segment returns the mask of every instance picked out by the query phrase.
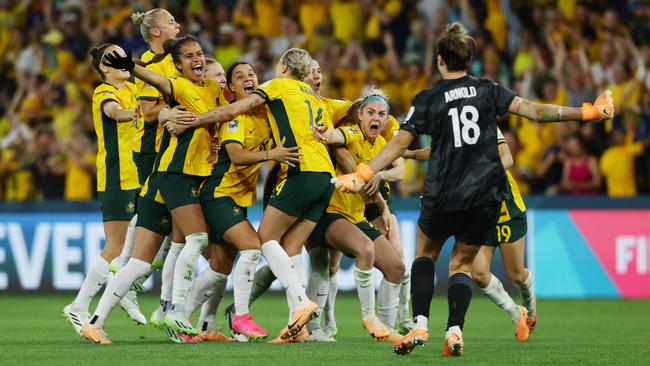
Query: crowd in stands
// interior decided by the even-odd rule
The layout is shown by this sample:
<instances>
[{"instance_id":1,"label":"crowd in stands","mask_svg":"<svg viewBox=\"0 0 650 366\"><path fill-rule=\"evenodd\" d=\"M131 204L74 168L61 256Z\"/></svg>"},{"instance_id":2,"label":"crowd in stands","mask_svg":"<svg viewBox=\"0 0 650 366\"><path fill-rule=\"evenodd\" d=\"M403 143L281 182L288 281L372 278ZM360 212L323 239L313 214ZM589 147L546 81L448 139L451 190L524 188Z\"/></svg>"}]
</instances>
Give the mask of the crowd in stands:
<instances>
[{"instance_id":1,"label":"crowd in stands","mask_svg":"<svg viewBox=\"0 0 650 366\"><path fill-rule=\"evenodd\" d=\"M524 194L571 195L605 194L614 197L629 197L650 193L650 7L646 1L472 0L447 1L433 0L211 0L161 1L1 0L0 11L0 201L14 202L51 199L93 200L96 145L90 111L92 90L98 81L88 54L92 46L107 42L115 43L139 56L148 47L130 18L131 13L164 6L182 26L182 33L197 35L206 53L212 55L226 68L237 59L252 63L262 82L273 77L277 57L290 46L307 48L321 65L324 76L322 95L335 98L356 99L367 86L379 86L390 96L391 113L401 120L413 97L440 78L435 65L435 39L448 22L461 22L475 38L477 47L470 74L493 80L514 90L521 96L543 102L580 107L582 102L592 102L603 89L612 90L616 113L615 119L596 123L541 124L509 114L500 124L516 162L512 172ZM408 160L406 178L394 188L401 197L417 196L422 188L425 164ZM427 146L431 142L423 138L417 144Z\"/></svg>"}]
</instances>

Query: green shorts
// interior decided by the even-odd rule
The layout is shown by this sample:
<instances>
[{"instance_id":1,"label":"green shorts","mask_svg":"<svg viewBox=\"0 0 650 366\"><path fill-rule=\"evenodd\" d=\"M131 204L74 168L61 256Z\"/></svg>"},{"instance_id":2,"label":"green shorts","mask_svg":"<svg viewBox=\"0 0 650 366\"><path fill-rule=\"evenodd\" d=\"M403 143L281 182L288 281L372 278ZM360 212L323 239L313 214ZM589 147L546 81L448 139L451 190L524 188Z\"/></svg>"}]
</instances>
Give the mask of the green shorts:
<instances>
[{"instance_id":1,"label":"green shorts","mask_svg":"<svg viewBox=\"0 0 650 366\"><path fill-rule=\"evenodd\" d=\"M136 165L138 173L138 177L140 185L143 186L148 176L152 173L157 153L143 153L133 152L133 159Z\"/></svg>"},{"instance_id":2,"label":"green shorts","mask_svg":"<svg viewBox=\"0 0 650 366\"><path fill-rule=\"evenodd\" d=\"M330 182L331 177L329 173L319 172L302 172L290 176L276 186L269 201L269 205L289 215L305 219L314 222L318 222L329 203L332 195L334 187Z\"/></svg>"},{"instance_id":3,"label":"green shorts","mask_svg":"<svg viewBox=\"0 0 650 366\"><path fill-rule=\"evenodd\" d=\"M136 226L142 227L152 232L165 236L170 235L172 226L172 220L170 212L165 205L155 201L155 200L145 197L139 197L137 210L138 216Z\"/></svg>"},{"instance_id":4,"label":"green shorts","mask_svg":"<svg viewBox=\"0 0 650 366\"><path fill-rule=\"evenodd\" d=\"M188 175L182 173L168 172L158 172L158 185L160 193L167 207L170 211L176 208L192 204L199 204L199 193L201 184L206 177L203 177Z\"/></svg>"},{"instance_id":5,"label":"green shorts","mask_svg":"<svg viewBox=\"0 0 650 366\"><path fill-rule=\"evenodd\" d=\"M343 215L331 213L324 213L309 238L311 242L325 248L334 249L327 243L325 234L327 229L331 224L340 219L348 221ZM374 242L382 234L367 221L362 221L362 222L355 224L370 240ZM345 253L347 256L352 257L349 253Z\"/></svg>"},{"instance_id":6,"label":"green shorts","mask_svg":"<svg viewBox=\"0 0 650 366\"><path fill-rule=\"evenodd\" d=\"M247 208L238 206L230 197L218 197L220 198L205 200L201 200L201 205L206 221L210 229L210 242L213 243L223 241L223 235L232 227L239 223L247 220Z\"/></svg>"},{"instance_id":7,"label":"green shorts","mask_svg":"<svg viewBox=\"0 0 650 366\"><path fill-rule=\"evenodd\" d=\"M98 196L101 206L103 222L116 221L130 221L136 212L136 206L139 189L134 189L132 190L108 191L98 192Z\"/></svg>"},{"instance_id":8,"label":"green shorts","mask_svg":"<svg viewBox=\"0 0 650 366\"><path fill-rule=\"evenodd\" d=\"M373 203L369 203L371 204L366 204L365 209L364 215L369 222L373 222L376 218L381 217L381 213L378 206ZM391 197L389 192L389 188L385 182L381 184L379 191L382 196L386 202L388 206L390 213L394 214L391 203Z\"/></svg>"},{"instance_id":9,"label":"green shorts","mask_svg":"<svg viewBox=\"0 0 650 366\"><path fill-rule=\"evenodd\" d=\"M498 224L495 229L488 236L485 245L490 246L496 246L502 244L512 243L523 237L527 231L527 218L525 213L512 218L508 221Z\"/></svg>"}]
</instances>

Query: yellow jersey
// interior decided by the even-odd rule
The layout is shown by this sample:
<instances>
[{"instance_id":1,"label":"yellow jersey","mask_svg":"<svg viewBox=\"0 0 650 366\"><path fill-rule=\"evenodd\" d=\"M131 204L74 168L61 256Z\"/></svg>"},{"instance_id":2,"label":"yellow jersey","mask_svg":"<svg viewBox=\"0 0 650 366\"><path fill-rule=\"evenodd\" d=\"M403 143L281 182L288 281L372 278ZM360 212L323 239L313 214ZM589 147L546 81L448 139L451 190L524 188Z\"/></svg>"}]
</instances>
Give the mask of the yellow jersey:
<instances>
[{"instance_id":1,"label":"yellow jersey","mask_svg":"<svg viewBox=\"0 0 650 366\"><path fill-rule=\"evenodd\" d=\"M607 192L609 197L632 197L638 195L635 171L635 158L643 152L644 148L643 143L639 142L629 142L624 145L614 146L607 149L603 154L600 161L600 167L607 184Z\"/></svg>"},{"instance_id":2,"label":"yellow jersey","mask_svg":"<svg viewBox=\"0 0 650 366\"><path fill-rule=\"evenodd\" d=\"M203 177L209 176L212 166L211 138L213 125L190 128L178 136L171 136L167 131L163 132L166 140L158 157L157 172L174 172ZM199 86L184 78L170 78L172 88L173 104L180 104L186 107L188 111L197 114L205 113L227 102L219 85L216 81L209 79L203 80L203 86Z\"/></svg>"},{"instance_id":3,"label":"yellow jersey","mask_svg":"<svg viewBox=\"0 0 650 366\"><path fill-rule=\"evenodd\" d=\"M68 160L66 164L67 166L67 171L65 176L64 189L64 199L70 201L84 201L91 200L93 196L92 185L93 187L93 179L92 174L81 168L71 160ZM94 153L86 153L82 159L85 164L92 164L96 158Z\"/></svg>"},{"instance_id":4,"label":"yellow jersey","mask_svg":"<svg viewBox=\"0 0 650 366\"><path fill-rule=\"evenodd\" d=\"M324 172L334 175L334 168L329 155L327 147L313 138L313 126L325 126L332 127L332 122L324 104L321 99L308 84L298 80L286 78L275 78L259 86L254 92L266 100L269 121L274 141L278 142L286 137L285 147L292 147L299 146L302 156L298 165L288 168L288 176L302 172Z\"/></svg>"},{"instance_id":5,"label":"yellow jersey","mask_svg":"<svg viewBox=\"0 0 650 366\"><path fill-rule=\"evenodd\" d=\"M230 143L240 144L246 151L267 151L271 141L271 131L265 107L258 108L238 116L228 123L224 123L220 126L218 135L221 146L217 162L214 166L210 176L203 185L202 191L211 192L213 198L230 197L241 207L247 207L256 203L256 190L261 162L253 165L233 165L224 146Z\"/></svg>"},{"instance_id":6,"label":"yellow jersey","mask_svg":"<svg viewBox=\"0 0 650 366\"><path fill-rule=\"evenodd\" d=\"M155 153L159 152L164 129L163 125L156 122L150 123L146 123L142 117L136 122L136 140L133 147L133 151L140 153ZM178 77L182 76L176 68L171 55L167 55L164 59L157 63L146 65L148 69L166 78ZM138 101L163 101L164 99L161 93L154 87L146 83L140 79L136 78L135 83L137 87L137 97ZM146 63L151 61L155 54L152 50L147 50L141 57L141 61Z\"/></svg>"},{"instance_id":7,"label":"yellow jersey","mask_svg":"<svg viewBox=\"0 0 650 366\"><path fill-rule=\"evenodd\" d=\"M98 192L135 189L139 188L137 169L133 159L133 145L136 131L134 122L118 122L104 114L102 107L105 102L115 101L124 109L133 110L137 108L136 93L136 85L126 81L125 87L120 89L106 83L99 85L94 91L92 99L93 122L98 141L98 151L96 160L97 168L97 188Z\"/></svg>"},{"instance_id":8,"label":"yellow jersey","mask_svg":"<svg viewBox=\"0 0 650 366\"><path fill-rule=\"evenodd\" d=\"M509 197L503 200L498 224L501 224L509 221L513 218L525 214L526 208L521 193L515 180L508 169L505 170L508 182L508 188L510 191ZM497 134L498 144L504 144L507 142L499 128L497 128Z\"/></svg>"},{"instance_id":9,"label":"yellow jersey","mask_svg":"<svg viewBox=\"0 0 650 366\"><path fill-rule=\"evenodd\" d=\"M398 121L391 115L389 115L389 120L385 128L382 130L381 135L386 141L387 142L391 140L398 132L400 128L400 125Z\"/></svg>"},{"instance_id":10,"label":"yellow jersey","mask_svg":"<svg viewBox=\"0 0 650 366\"><path fill-rule=\"evenodd\" d=\"M356 164L365 163L369 161L385 146L386 142L384 138L380 136L376 138L374 144L366 139L362 131L358 125L339 127L338 130L342 132L345 139L344 145L355 159ZM340 214L354 224L366 221L365 214L365 201L361 194L357 193L353 194L347 193L343 193L338 190L334 190L334 192L326 212ZM343 175L344 173L337 169L337 175Z\"/></svg>"},{"instance_id":11,"label":"yellow jersey","mask_svg":"<svg viewBox=\"0 0 650 366\"><path fill-rule=\"evenodd\" d=\"M320 98L325 106L326 110L330 116L333 124L335 126L345 118L353 103L351 101L342 99L334 99L322 97Z\"/></svg>"}]
</instances>

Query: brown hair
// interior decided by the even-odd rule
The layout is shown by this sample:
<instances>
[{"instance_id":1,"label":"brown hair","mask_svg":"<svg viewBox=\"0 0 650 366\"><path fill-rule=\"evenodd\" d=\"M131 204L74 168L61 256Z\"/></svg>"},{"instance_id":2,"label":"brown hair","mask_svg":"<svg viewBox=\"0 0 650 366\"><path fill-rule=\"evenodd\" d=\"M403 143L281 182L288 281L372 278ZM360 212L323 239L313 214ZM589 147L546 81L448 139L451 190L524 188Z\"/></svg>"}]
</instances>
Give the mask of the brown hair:
<instances>
[{"instance_id":1,"label":"brown hair","mask_svg":"<svg viewBox=\"0 0 650 366\"><path fill-rule=\"evenodd\" d=\"M104 80L105 76L99 67L107 49L114 44L106 43L97 47L93 47L90 51L90 55L92 56L92 64L94 69L99 73L101 80Z\"/></svg>"},{"instance_id":2,"label":"brown hair","mask_svg":"<svg viewBox=\"0 0 650 366\"><path fill-rule=\"evenodd\" d=\"M187 35L180 38L173 40L168 40L163 43L163 53L155 55L149 64L159 62L163 60L167 55L171 54L173 59L174 63L181 63L180 55L180 50L183 45L190 42L195 42L201 45L197 38L192 35Z\"/></svg>"},{"instance_id":3,"label":"brown hair","mask_svg":"<svg viewBox=\"0 0 650 366\"><path fill-rule=\"evenodd\" d=\"M440 36L438 42L437 51L444 61L448 71L468 71L476 45L474 39L468 35L467 31L460 23L454 23L447 26Z\"/></svg>"}]
</instances>

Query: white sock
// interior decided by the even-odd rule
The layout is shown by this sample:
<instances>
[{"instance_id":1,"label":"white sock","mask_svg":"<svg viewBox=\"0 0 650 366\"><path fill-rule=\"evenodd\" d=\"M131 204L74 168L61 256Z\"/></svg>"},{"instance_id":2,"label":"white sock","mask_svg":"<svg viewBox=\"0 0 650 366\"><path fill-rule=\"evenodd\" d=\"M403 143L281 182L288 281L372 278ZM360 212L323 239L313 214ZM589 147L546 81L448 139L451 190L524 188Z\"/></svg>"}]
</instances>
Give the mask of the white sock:
<instances>
[{"instance_id":1,"label":"white sock","mask_svg":"<svg viewBox=\"0 0 650 366\"><path fill-rule=\"evenodd\" d=\"M362 318L365 319L375 315L375 302L374 279L374 269L366 270L362 270L355 266L354 269L354 274L356 286L361 307Z\"/></svg>"},{"instance_id":2,"label":"white sock","mask_svg":"<svg viewBox=\"0 0 650 366\"><path fill-rule=\"evenodd\" d=\"M127 263L115 276L107 286L91 319L90 324L96 328L103 328L105 322L113 308L117 305L129 290L132 283L150 270L150 263L132 257Z\"/></svg>"},{"instance_id":3,"label":"white sock","mask_svg":"<svg viewBox=\"0 0 650 366\"><path fill-rule=\"evenodd\" d=\"M171 302L172 298L173 285L174 279L174 270L177 259L183 248L184 244L182 243L176 243L172 242L168 253L163 266L161 280L161 301Z\"/></svg>"},{"instance_id":4,"label":"white sock","mask_svg":"<svg viewBox=\"0 0 650 366\"><path fill-rule=\"evenodd\" d=\"M514 324L519 316L519 306L515 304L513 300L505 290L501 282L495 275L491 274L491 278L486 288L480 288L480 291L496 304L498 306L509 314Z\"/></svg>"},{"instance_id":5,"label":"white sock","mask_svg":"<svg viewBox=\"0 0 650 366\"><path fill-rule=\"evenodd\" d=\"M307 281L305 267L302 259L302 255L300 254L290 257L291 262L294 269L297 275L301 285L306 296L306 285ZM290 296L287 290L286 294L289 307L289 322L291 321L292 315L298 305Z\"/></svg>"},{"instance_id":6,"label":"white sock","mask_svg":"<svg viewBox=\"0 0 650 366\"><path fill-rule=\"evenodd\" d=\"M453 331L454 332L457 333L462 334L462 331L459 326L456 325L449 328L446 332L445 337L449 337Z\"/></svg>"},{"instance_id":7,"label":"white sock","mask_svg":"<svg viewBox=\"0 0 650 366\"><path fill-rule=\"evenodd\" d=\"M162 269L166 259L171 247L171 235L165 237L158 252L153 260L151 265L154 270L158 270Z\"/></svg>"},{"instance_id":8,"label":"white sock","mask_svg":"<svg viewBox=\"0 0 650 366\"><path fill-rule=\"evenodd\" d=\"M533 276L531 272L527 270L528 276L526 280L518 287L524 303L524 305L527 309L530 316L535 311L536 305L536 301L534 285Z\"/></svg>"},{"instance_id":9,"label":"white sock","mask_svg":"<svg viewBox=\"0 0 650 366\"><path fill-rule=\"evenodd\" d=\"M329 282L329 250L318 247L309 250L310 259L312 265L307 288L307 296L313 301L318 304L319 308L324 308L328 298ZM321 317L317 316L312 319L308 325L310 331L321 328Z\"/></svg>"},{"instance_id":10,"label":"white sock","mask_svg":"<svg viewBox=\"0 0 650 366\"><path fill-rule=\"evenodd\" d=\"M184 308L191 285L193 280L195 267L199 257L208 244L208 236L206 232L199 232L186 236L186 243L178 257L174 270L174 278L172 294L172 312L176 313L178 312L182 313Z\"/></svg>"},{"instance_id":11,"label":"white sock","mask_svg":"<svg viewBox=\"0 0 650 366\"><path fill-rule=\"evenodd\" d=\"M75 309L82 311L87 311L91 300L97 293L105 283L109 272L109 264L103 257L98 256L90 266L82 285L74 301L73 302Z\"/></svg>"},{"instance_id":12,"label":"white sock","mask_svg":"<svg viewBox=\"0 0 650 366\"><path fill-rule=\"evenodd\" d=\"M269 289L272 283L277 279L267 264L259 268L255 273L249 302L249 306L258 298Z\"/></svg>"},{"instance_id":13,"label":"white sock","mask_svg":"<svg viewBox=\"0 0 650 366\"><path fill-rule=\"evenodd\" d=\"M414 318L414 325L416 329L423 329L428 330L428 318L422 315L419 315Z\"/></svg>"},{"instance_id":14,"label":"white sock","mask_svg":"<svg viewBox=\"0 0 650 366\"><path fill-rule=\"evenodd\" d=\"M214 289L214 292L207 301L205 301L201 307L201 310L198 324L201 331L207 331L213 328L214 321L215 319L215 315L224 295L227 283L227 279L223 281L220 281Z\"/></svg>"},{"instance_id":15,"label":"white sock","mask_svg":"<svg viewBox=\"0 0 650 366\"><path fill-rule=\"evenodd\" d=\"M297 307L307 306L308 300L305 291L288 255L276 240L272 240L262 245L261 250L275 276L279 279L292 302Z\"/></svg>"},{"instance_id":16,"label":"white sock","mask_svg":"<svg viewBox=\"0 0 650 366\"><path fill-rule=\"evenodd\" d=\"M136 213L129 223L126 234L124 243L123 248L119 256L113 259L111 262L110 270L116 273L126 264L131 257L133 252L134 244L134 237L135 227L137 219L137 215Z\"/></svg>"},{"instance_id":17,"label":"white sock","mask_svg":"<svg viewBox=\"0 0 650 366\"><path fill-rule=\"evenodd\" d=\"M186 318L190 318L190 317L194 311L203 305L214 293L216 288L221 285L222 282L227 283L228 276L214 271L210 268L207 268L199 275L193 283L184 306L184 314Z\"/></svg>"},{"instance_id":18,"label":"white sock","mask_svg":"<svg viewBox=\"0 0 650 366\"><path fill-rule=\"evenodd\" d=\"M411 298L410 285L411 276L410 269L406 269L401 283L399 297L398 318L397 322L401 324L406 321L410 321L410 302Z\"/></svg>"},{"instance_id":19,"label":"white sock","mask_svg":"<svg viewBox=\"0 0 650 366\"><path fill-rule=\"evenodd\" d=\"M324 310L325 314L325 320L326 324L329 323L336 323L335 318L335 308L336 296L338 292L337 271L334 275L330 275L329 284L329 288L327 300ZM329 273L329 267L328 270Z\"/></svg>"},{"instance_id":20,"label":"white sock","mask_svg":"<svg viewBox=\"0 0 650 366\"><path fill-rule=\"evenodd\" d=\"M239 258L234 269L233 276L233 290L235 309L236 315L240 316L249 313L249 305L255 274L255 269L259 261L261 254L261 250L244 250L239 253Z\"/></svg>"},{"instance_id":21,"label":"white sock","mask_svg":"<svg viewBox=\"0 0 650 366\"><path fill-rule=\"evenodd\" d=\"M387 326L394 329L397 318L397 314L400 298L399 296L401 287L401 283L392 283L383 278L378 291L377 300L377 314L379 319Z\"/></svg>"}]
</instances>

